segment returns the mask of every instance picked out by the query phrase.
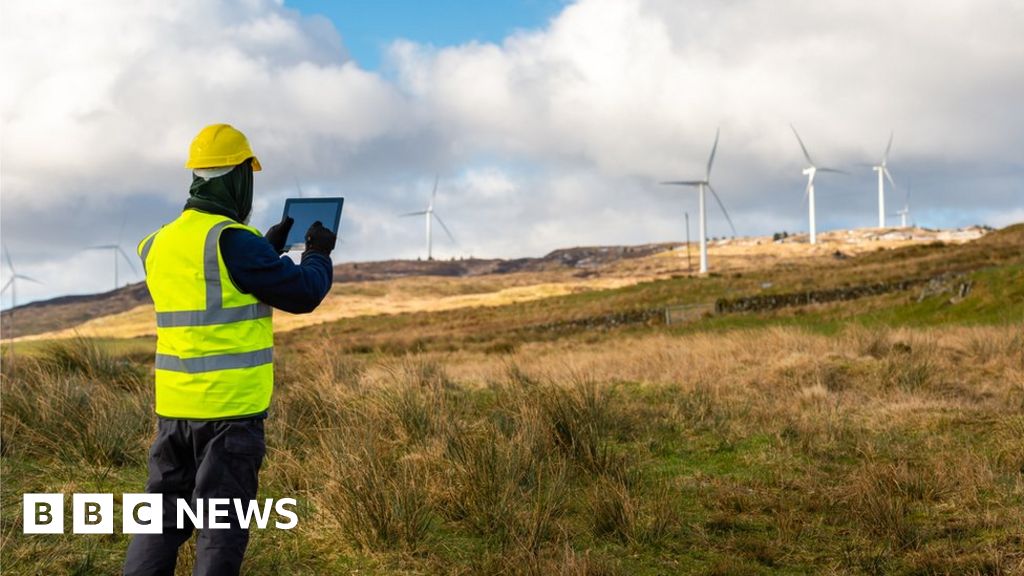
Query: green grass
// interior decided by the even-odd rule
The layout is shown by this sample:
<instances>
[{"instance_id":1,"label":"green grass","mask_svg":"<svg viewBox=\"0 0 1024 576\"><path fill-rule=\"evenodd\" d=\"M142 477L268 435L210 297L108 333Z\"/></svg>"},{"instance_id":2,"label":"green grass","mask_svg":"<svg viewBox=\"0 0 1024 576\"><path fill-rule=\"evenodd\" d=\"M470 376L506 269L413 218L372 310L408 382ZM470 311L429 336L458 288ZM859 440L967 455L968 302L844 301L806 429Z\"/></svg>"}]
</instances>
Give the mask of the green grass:
<instances>
[{"instance_id":1,"label":"green grass","mask_svg":"<svg viewBox=\"0 0 1024 576\"><path fill-rule=\"evenodd\" d=\"M801 327L830 335L849 323L867 326L934 326L947 324L984 325L1024 322L1024 293L1022 278L1024 262L1024 224L987 235L981 240L963 245L933 244L869 253L850 260L752 271L740 274L682 277L642 283L618 289L591 291L501 306L361 317L304 328L278 336L283 348L309 349L319 340L327 338L336 351L402 355L409 352L478 350L500 354L513 352L523 343L578 338L589 341L655 331L674 333L723 332L774 326ZM824 289L880 282L933 277L962 272L974 281L971 295L962 302L951 305L947 294L916 302L921 288L851 301L787 308L765 313L712 316L680 326L665 327L657 320L649 324L608 325L607 318L644 310L655 316L667 306L694 304L711 305L718 298ZM111 339L100 344L115 352L152 350L153 338L123 340ZM31 356L47 346L45 342L18 343L18 350ZM768 291L761 288L764 283L772 284Z\"/></svg>"},{"instance_id":2,"label":"green grass","mask_svg":"<svg viewBox=\"0 0 1024 576\"><path fill-rule=\"evenodd\" d=\"M752 330L729 336L753 358L769 354L756 382L747 381L746 357L730 365L694 364L695 375L721 369L717 377L665 385L626 380L581 366L546 375L508 364L501 380L456 382L443 365L423 355L394 360L321 355L281 366L274 416L267 422L270 451L261 481L261 497L298 496L302 520L298 530L255 532L247 562L248 573L485 574L797 574L833 570L843 573L926 573L946 564L963 573L1008 570L1020 561L1021 490L1024 392L1008 384L1024 360L1024 350L1008 331L972 335L943 346L973 354L950 365L948 351L929 339L846 330L827 336L786 329L796 348L778 348L770 331ZM130 493L141 488L145 474L141 458L152 433L149 425L53 451L58 440L92 433L94 413L80 410L75 389L124 412L102 424L151 417L148 404L128 401L140 392L123 384L123 362L139 362L78 340L4 368L3 565L11 573L106 574L116 572L128 539L123 536L20 536L20 494L31 491ZM891 377L892 362L926 362L926 374L910 387ZM921 406L896 417L876 417L879 406L901 406L909 399ZM819 350L802 364L771 367L807 346ZM112 446L131 446L138 458L110 459ZM654 347L637 347L634 361L649 364ZM992 381L979 378L973 364L986 365ZM26 409L39 394L49 399L34 412ZM987 382L988 394L979 394L969 382ZM810 395L803 392L815 381L826 387Z\"/></svg>"},{"instance_id":3,"label":"green grass","mask_svg":"<svg viewBox=\"0 0 1024 576\"><path fill-rule=\"evenodd\" d=\"M360 318L295 331L278 337L276 401L267 428L270 451L261 477L261 497L297 496L301 506L299 529L255 532L246 563L248 574L900 574L1009 574L1024 568L1024 334L1024 259L1016 229L972 246L930 246L870 254L823 271L794 268L724 277L679 278L500 307ZM2 373L0 565L6 573L116 574L128 538L20 535L21 494L28 492L135 492L144 486L146 449L152 437L151 339L18 344L16 359L6 355ZM729 314L671 327L658 323L586 327L577 320L761 292L763 281L782 292L952 273L966 273L974 285L968 298L952 304L948 293L917 300L918 290L757 314Z\"/></svg>"},{"instance_id":4,"label":"green grass","mask_svg":"<svg viewBox=\"0 0 1024 576\"><path fill-rule=\"evenodd\" d=\"M491 308L471 308L438 312L352 318L328 325L301 329L282 336L283 343L299 345L319 337L329 338L340 351L403 354L407 352L477 350L505 353L526 342L581 337L590 340L630 333L667 330L673 333L716 332L772 326L798 326L831 334L850 322L868 326L925 326L949 324L1003 324L1024 321L1021 269L1024 264L1024 224L988 235L981 240L963 245L932 244L871 253L849 260L755 271L725 276L713 274L703 278L683 277L648 282L617 289L586 292ZM667 306L691 304L712 305L717 298L818 289L933 277L958 273L966 274L975 282L970 297L952 306L947 295L915 302L921 288L846 302L782 309L768 313L713 316L678 327L666 327L657 322L650 325L603 326L603 318L636 311L660 311ZM593 318L598 328L578 323ZM767 291L760 288L765 282L772 285Z\"/></svg>"},{"instance_id":5,"label":"green grass","mask_svg":"<svg viewBox=\"0 0 1024 576\"><path fill-rule=\"evenodd\" d=\"M139 337L137 338L89 338L90 342L95 346L113 354L135 355L152 353L155 346L155 337ZM0 345L0 352L6 358L10 356L13 347L15 355L26 355L32 357L38 357L47 353L51 348L54 342L50 340L30 340L13 344L9 342Z\"/></svg>"}]
</instances>

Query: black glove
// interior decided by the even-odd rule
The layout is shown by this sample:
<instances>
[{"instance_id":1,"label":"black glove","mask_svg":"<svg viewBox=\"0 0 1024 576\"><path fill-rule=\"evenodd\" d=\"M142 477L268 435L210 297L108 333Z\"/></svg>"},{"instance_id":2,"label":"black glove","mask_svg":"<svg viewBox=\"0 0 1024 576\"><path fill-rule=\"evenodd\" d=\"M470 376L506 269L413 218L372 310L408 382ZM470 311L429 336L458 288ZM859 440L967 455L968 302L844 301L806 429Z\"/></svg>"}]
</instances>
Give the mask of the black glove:
<instances>
[{"instance_id":1,"label":"black glove","mask_svg":"<svg viewBox=\"0 0 1024 576\"><path fill-rule=\"evenodd\" d=\"M324 227L320 221L315 221L307 231L305 236L306 248L305 252L312 253L319 253L329 257L331 251L335 248L336 242L336 234Z\"/></svg>"},{"instance_id":2,"label":"black glove","mask_svg":"<svg viewBox=\"0 0 1024 576\"><path fill-rule=\"evenodd\" d=\"M287 251L285 244L286 240L294 222L293 217L288 217L283 219L280 223L274 225L266 232L265 237L280 256Z\"/></svg>"}]
</instances>

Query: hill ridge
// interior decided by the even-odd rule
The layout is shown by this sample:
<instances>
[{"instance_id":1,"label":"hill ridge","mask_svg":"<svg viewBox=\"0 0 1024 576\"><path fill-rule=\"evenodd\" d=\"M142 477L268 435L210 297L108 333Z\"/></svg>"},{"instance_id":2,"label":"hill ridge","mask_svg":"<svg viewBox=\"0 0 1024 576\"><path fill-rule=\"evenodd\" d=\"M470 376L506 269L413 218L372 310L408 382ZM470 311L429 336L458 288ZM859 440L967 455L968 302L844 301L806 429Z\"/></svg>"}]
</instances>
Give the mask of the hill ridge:
<instances>
[{"instance_id":1,"label":"hill ridge","mask_svg":"<svg viewBox=\"0 0 1024 576\"><path fill-rule=\"evenodd\" d=\"M601 289L622 285L627 277L635 281L679 273L692 273L692 269L676 260L662 258L650 266L643 265L686 245L676 242L634 245L580 246L553 250L541 257L505 259L467 258L440 260L392 260L338 263L334 268L335 284L352 285L417 278L464 279L496 277L483 292L502 292L502 286L515 289L509 298L539 298L567 291ZM987 230L978 226L953 230L903 229L896 228L840 230L823 233L817 246L807 245L805 235L798 234L769 237L747 237L712 239L709 244L717 253L759 251L769 256L761 266L771 266L788 258L848 257L848 253L862 253L873 249L939 241L959 243L983 237ZM1 313L4 339L65 331L95 320L124 313L152 303L144 282L138 282L119 289L96 294L69 295L22 305L13 310L15 321L11 323L12 309ZM463 286L452 293L468 295L480 291L481 287ZM523 287L531 283L539 288L524 296ZM615 282L595 281L606 276L616 278ZM480 301L466 298L463 305Z\"/></svg>"}]
</instances>

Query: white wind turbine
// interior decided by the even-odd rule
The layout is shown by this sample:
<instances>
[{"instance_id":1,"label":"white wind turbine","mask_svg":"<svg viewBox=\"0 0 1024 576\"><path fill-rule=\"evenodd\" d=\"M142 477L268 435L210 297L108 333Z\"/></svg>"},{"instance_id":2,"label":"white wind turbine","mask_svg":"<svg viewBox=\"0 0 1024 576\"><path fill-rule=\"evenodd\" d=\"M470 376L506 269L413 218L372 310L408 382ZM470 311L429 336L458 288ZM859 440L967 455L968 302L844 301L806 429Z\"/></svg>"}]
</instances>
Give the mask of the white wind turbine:
<instances>
[{"instance_id":1,"label":"white wind turbine","mask_svg":"<svg viewBox=\"0 0 1024 576\"><path fill-rule=\"evenodd\" d=\"M810 244L816 244L815 194L814 193L814 179L817 172L847 173L843 171L834 168L820 167L815 165L794 126L790 125L797 139L805 158L808 163L808 167L801 172L808 177L808 183L805 192L805 199L808 203L809 211L809 232Z\"/></svg>"},{"instance_id":2,"label":"white wind turbine","mask_svg":"<svg viewBox=\"0 0 1024 576\"><path fill-rule=\"evenodd\" d=\"M113 256L114 264L114 289L119 288L119 256L124 258L133 272L138 273L131 259L123 249L120 244L120 240L123 234L126 218L122 220L122 225L117 237L117 242L113 244L99 245L89 247L90 250L110 250Z\"/></svg>"},{"instance_id":3,"label":"white wind turbine","mask_svg":"<svg viewBox=\"0 0 1024 576\"><path fill-rule=\"evenodd\" d=\"M707 261L707 247L705 189L710 190L721 209L732 230L734 237L736 232L732 222L722 202L710 183L710 174L716 151L720 132L716 129L716 135L712 150L707 165L704 180L676 181L661 182L662 185L669 185L698 187L699 209L700 272L705 274L708 270Z\"/></svg>"},{"instance_id":4,"label":"white wind turbine","mask_svg":"<svg viewBox=\"0 0 1024 576\"><path fill-rule=\"evenodd\" d=\"M908 218L910 210L909 203L910 196L911 190L908 182L906 189L905 200L904 207L895 213L901 218L901 228L908 228Z\"/></svg>"},{"instance_id":5,"label":"white wind turbine","mask_svg":"<svg viewBox=\"0 0 1024 576\"><path fill-rule=\"evenodd\" d=\"M884 182L886 178L895 189L895 184L887 167L887 160L891 149L893 138L893 133L891 133L883 158L880 164L872 167L873 171L878 172L878 212L879 222L878 227L883 229L886 225L885 219L884 196Z\"/></svg>"},{"instance_id":6,"label":"white wind turbine","mask_svg":"<svg viewBox=\"0 0 1024 576\"><path fill-rule=\"evenodd\" d=\"M15 269L7 247L5 246L3 252L7 262L7 266L11 274L9 279L0 290L0 295L10 289L11 293L11 297L10 322L13 322L13 318L14 310L17 306L16 291L17 281L22 280L40 284L41 282L25 275L18 274Z\"/></svg>"},{"instance_id":7,"label":"white wind turbine","mask_svg":"<svg viewBox=\"0 0 1024 576\"><path fill-rule=\"evenodd\" d=\"M400 217L425 216L426 226L427 260L432 260L432 222L435 218L453 243L455 240L450 231L439 216L434 212L434 205L438 184L438 178L435 174L435 182L429 203L426 210L401 214Z\"/></svg>"}]
</instances>

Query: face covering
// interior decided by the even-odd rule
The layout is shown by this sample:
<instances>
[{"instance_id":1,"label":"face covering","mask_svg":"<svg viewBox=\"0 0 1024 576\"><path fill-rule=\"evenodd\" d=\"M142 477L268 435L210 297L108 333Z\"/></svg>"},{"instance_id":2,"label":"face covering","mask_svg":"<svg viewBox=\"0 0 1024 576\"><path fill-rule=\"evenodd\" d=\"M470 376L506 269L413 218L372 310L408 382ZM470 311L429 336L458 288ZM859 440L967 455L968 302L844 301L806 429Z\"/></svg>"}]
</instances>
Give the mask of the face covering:
<instances>
[{"instance_id":1,"label":"face covering","mask_svg":"<svg viewBox=\"0 0 1024 576\"><path fill-rule=\"evenodd\" d=\"M208 179L195 175L190 189L190 198L186 201L185 209L195 209L208 213L222 215L242 223L248 223L251 216L253 193L253 173L250 159L240 164L224 175Z\"/></svg>"}]
</instances>

